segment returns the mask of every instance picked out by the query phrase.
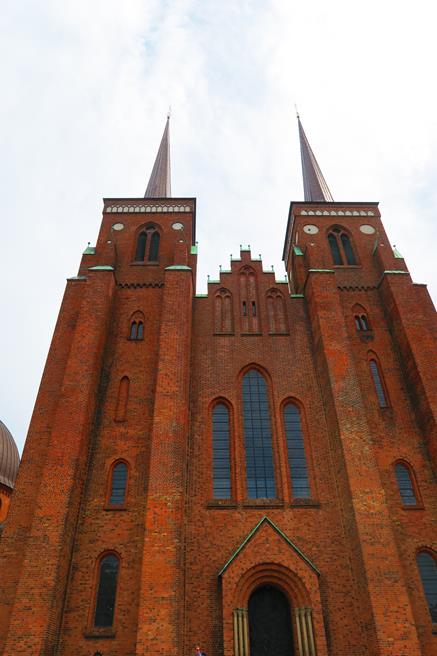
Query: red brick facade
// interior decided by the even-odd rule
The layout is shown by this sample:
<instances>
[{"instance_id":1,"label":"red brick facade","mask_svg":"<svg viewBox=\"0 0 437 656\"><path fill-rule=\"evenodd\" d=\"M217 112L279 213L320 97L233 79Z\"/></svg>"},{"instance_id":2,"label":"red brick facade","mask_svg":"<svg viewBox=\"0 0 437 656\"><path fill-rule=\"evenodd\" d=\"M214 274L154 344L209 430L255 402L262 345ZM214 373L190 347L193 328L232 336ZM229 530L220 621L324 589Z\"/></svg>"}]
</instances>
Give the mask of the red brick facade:
<instances>
[{"instance_id":1,"label":"red brick facade","mask_svg":"<svg viewBox=\"0 0 437 656\"><path fill-rule=\"evenodd\" d=\"M301 656L436 656L437 628L432 622L416 561L418 551L436 555L437 381L435 370L437 327L435 311L424 285L413 284L403 259L389 245L376 203L292 203L283 254L291 284L280 282L244 249L209 287L207 296L196 296L195 199L106 199L97 246L86 250L77 277L69 279L35 407L9 515L0 543L0 655L62 656L188 656L199 642L209 656L250 656L248 604L254 590L267 584L283 591L292 615L294 653ZM275 498L248 498L242 398L242 377L253 368L265 379L271 424ZM214 499L212 413L218 400L229 410L231 498ZM287 401L299 408L310 489L308 498L294 498L285 436L284 411ZM112 553L120 561L113 626L93 626L101 560ZM351 243L357 264L334 265L327 234L339 225ZM154 225L160 236L159 257L153 262L136 262L136 244L142 228ZM118 460L127 466L126 496L121 504L111 504L111 476ZM403 505L395 473L396 462L408 467L417 502ZM375 363L386 404L381 408L369 362ZM144 330L136 340L130 330L133 321ZM357 331L357 316L367 322Z\"/></svg>"}]
</instances>

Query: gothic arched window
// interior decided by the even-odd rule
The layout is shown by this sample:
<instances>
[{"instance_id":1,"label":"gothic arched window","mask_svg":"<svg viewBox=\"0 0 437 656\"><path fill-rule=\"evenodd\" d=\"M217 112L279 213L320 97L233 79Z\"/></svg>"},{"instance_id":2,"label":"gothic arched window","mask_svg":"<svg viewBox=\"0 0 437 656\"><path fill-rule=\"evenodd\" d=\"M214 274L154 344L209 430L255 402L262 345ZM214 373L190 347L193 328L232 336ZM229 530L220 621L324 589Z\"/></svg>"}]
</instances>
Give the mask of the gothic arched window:
<instances>
[{"instance_id":1,"label":"gothic arched window","mask_svg":"<svg viewBox=\"0 0 437 656\"><path fill-rule=\"evenodd\" d=\"M113 626L114 615L119 567L119 558L114 554L110 554L103 557L100 561L94 618L94 627L109 627Z\"/></svg>"},{"instance_id":2,"label":"gothic arched window","mask_svg":"<svg viewBox=\"0 0 437 656\"><path fill-rule=\"evenodd\" d=\"M160 234L156 226L154 224L146 227L138 234L135 255L135 262L142 262L147 261L153 263L158 262L159 256Z\"/></svg>"},{"instance_id":3,"label":"gothic arched window","mask_svg":"<svg viewBox=\"0 0 437 656\"><path fill-rule=\"evenodd\" d=\"M356 265L357 263L353 250L349 235L340 227L333 227L328 235L328 241L330 248L333 261L335 265Z\"/></svg>"},{"instance_id":4,"label":"gothic arched window","mask_svg":"<svg viewBox=\"0 0 437 656\"><path fill-rule=\"evenodd\" d=\"M141 311L137 311L130 317L130 322L129 339L138 341L143 340L144 336L144 316Z\"/></svg>"},{"instance_id":5,"label":"gothic arched window","mask_svg":"<svg viewBox=\"0 0 437 656\"><path fill-rule=\"evenodd\" d=\"M272 435L269 404L266 382L263 376L256 370L252 369L244 375L242 387L243 399L243 411L246 463L247 488L248 498L275 498L276 493L272 441Z\"/></svg>"},{"instance_id":6,"label":"gothic arched window","mask_svg":"<svg viewBox=\"0 0 437 656\"><path fill-rule=\"evenodd\" d=\"M372 359L369 362L370 369L374 384L380 408L384 408L388 406L387 398L381 374L376 360Z\"/></svg>"},{"instance_id":7,"label":"gothic arched window","mask_svg":"<svg viewBox=\"0 0 437 656\"><path fill-rule=\"evenodd\" d=\"M284 408L284 422L291 482L293 497L298 498L309 498L310 494L308 470L305 451L300 410L294 403L287 403Z\"/></svg>"},{"instance_id":8,"label":"gothic arched window","mask_svg":"<svg viewBox=\"0 0 437 656\"><path fill-rule=\"evenodd\" d=\"M109 500L109 505L122 505L125 503L126 497L128 473L128 468L125 462L118 462L111 468L110 489Z\"/></svg>"},{"instance_id":9,"label":"gothic arched window","mask_svg":"<svg viewBox=\"0 0 437 656\"><path fill-rule=\"evenodd\" d=\"M213 456L213 494L214 498L223 499L229 499L231 496L231 481L230 458L230 432L229 411L227 406L223 403L218 403L213 407L212 418Z\"/></svg>"},{"instance_id":10,"label":"gothic arched window","mask_svg":"<svg viewBox=\"0 0 437 656\"><path fill-rule=\"evenodd\" d=\"M417 563L425 596L431 617L432 623L437 623L437 565L435 557L427 551L422 551L417 554Z\"/></svg>"},{"instance_id":11,"label":"gothic arched window","mask_svg":"<svg viewBox=\"0 0 437 656\"><path fill-rule=\"evenodd\" d=\"M151 262L157 262L158 260L159 249L160 239L160 235L156 230L152 232L151 238L150 247L148 260Z\"/></svg>"},{"instance_id":12,"label":"gothic arched window","mask_svg":"<svg viewBox=\"0 0 437 656\"><path fill-rule=\"evenodd\" d=\"M354 316L357 331L369 331L370 329L369 323L366 315L365 314L361 314L359 315L355 315L355 318Z\"/></svg>"},{"instance_id":13,"label":"gothic arched window","mask_svg":"<svg viewBox=\"0 0 437 656\"><path fill-rule=\"evenodd\" d=\"M135 261L144 261L147 242L147 233L143 230L138 236L135 257Z\"/></svg>"},{"instance_id":14,"label":"gothic arched window","mask_svg":"<svg viewBox=\"0 0 437 656\"><path fill-rule=\"evenodd\" d=\"M409 506L413 506L417 505L417 500L413 482L412 473L407 465L403 463L396 463L395 468L396 478L401 499L403 504Z\"/></svg>"}]
</instances>

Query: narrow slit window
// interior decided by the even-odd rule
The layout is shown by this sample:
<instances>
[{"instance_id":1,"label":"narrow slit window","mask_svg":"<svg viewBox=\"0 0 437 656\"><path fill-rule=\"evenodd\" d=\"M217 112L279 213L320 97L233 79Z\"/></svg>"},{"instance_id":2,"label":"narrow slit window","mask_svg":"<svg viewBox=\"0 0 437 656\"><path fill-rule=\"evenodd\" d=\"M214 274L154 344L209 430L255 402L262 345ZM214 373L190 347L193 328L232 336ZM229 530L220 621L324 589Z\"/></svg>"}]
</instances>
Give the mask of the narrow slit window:
<instances>
[{"instance_id":1,"label":"narrow slit window","mask_svg":"<svg viewBox=\"0 0 437 656\"><path fill-rule=\"evenodd\" d=\"M379 404L381 408L388 407L386 396L380 375L379 369L377 364L375 360L370 360L370 368Z\"/></svg>"},{"instance_id":2,"label":"narrow slit window","mask_svg":"<svg viewBox=\"0 0 437 656\"><path fill-rule=\"evenodd\" d=\"M137 336L136 339L141 340L143 339L144 331L144 325L142 321L138 322Z\"/></svg>"},{"instance_id":3,"label":"narrow slit window","mask_svg":"<svg viewBox=\"0 0 437 656\"><path fill-rule=\"evenodd\" d=\"M99 578L97 592L94 622L94 627L109 627L113 626L117 585L117 581L119 569L119 560L115 555L111 554L101 560L99 571Z\"/></svg>"},{"instance_id":4,"label":"narrow slit window","mask_svg":"<svg viewBox=\"0 0 437 656\"><path fill-rule=\"evenodd\" d=\"M300 412L298 407L292 403L288 403L284 409L284 421L289 465L293 497L298 498L310 498L310 493L308 471L303 436Z\"/></svg>"},{"instance_id":5,"label":"narrow slit window","mask_svg":"<svg viewBox=\"0 0 437 656\"><path fill-rule=\"evenodd\" d=\"M417 563L421 578L423 588L428 607L431 617L432 623L437 623L437 564L435 559L428 551L421 551L417 556Z\"/></svg>"},{"instance_id":6,"label":"narrow slit window","mask_svg":"<svg viewBox=\"0 0 437 656\"><path fill-rule=\"evenodd\" d=\"M247 490L249 499L262 498L275 498L276 493L272 441L272 435L270 413L266 382L261 374L255 370L250 370L243 378L243 414L246 461Z\"/></svg>"},{"instance_id":7,"label":"narrow slit window","mask_svg":"<svg viewBox=\"0 0 437 656\"><path fill-rule=\"evenodd\" d=\"M149 256L149 261L152 262L157 262L158 260L159 251L160 237L159 233L155 230L152 234L151 238Z\"/></svg>"},{"instance_id":8,"label":"narrow slit window","mask_svg":"<svg viewBox=\"0 0 437 656\"><path fill-rule=\"evenodd\" d=\"M213 497L219 499L229 499L231 496L230 455L230 435L229 412L228 408L222 402L214 407L212 416L213 430Z\"/></svg>"},{"instance_id":9,"label":"narrow slit window","mask_svg":"<svg viewBox=\"0 0 437 656\"><path fill-rule=\"evenodd\" d=\"M137 322L136 323L135 321L131 323L130 338L130 339L134 340L137 339L137 331L138 327Z\"/></svg>"},{"instance_id":10,"label":"narrow slit window","mask_svg":"<svg viewBox=\"0 0 437 656\"><path fill-rule=\"evenodd\" d=\"M362 330L366 331L370 330L369 325L366 315L362 314L360 318L361 319L362 329Z\"/></svg>"},{"instance_id":11,"label":"narrow slit window","mask_svg":"<svg viewBox=\"0 0 437 656\"><path fill-rule=\"evenodd\" d=\"M361 319L361 317L357 315L354 317L357 331L359 331L363 330Z\"/></svg>"},{"instance_id":12,"label":"narrow slit window","mask_svg":"<svg viewBox=\"0 0 437 656\"><path fill-rule=\"evenodd\" d=\"M402 502L404 505L413 506L417 505L417 501L415 493L412 479L410 473L408 469L404 464L398 463L395 467L396 476L398 487Z\"/></svg>"},{"instance_id":13,"label":"narrow slit window","mask_svg":"<svg viewBox=\"0 0 437 656\"><path fill-rule=\"evenodd\" d=\"M112 468L111 487L111 492L109 500L109 505L124 505L126 497L127 475L128 472L126 463L120 462Z\"/></svg>"},{"instance_id":14,"label":"narrow slit window","mask_svg":"<svg viewBox=\"0 0 437 656\"><path fill-rule=\"evenodd\" d=\"M144 261L147 241L147 233L145 232L141 232L138 237L137 242L136 252L135 259L137 261Z\"/></svg>"},{"instance_id":15,"label":"narrow slit window","mask_svg":"<svg viewBox=\"0 0 437 656\"><path fill-rule=\"evenodd\" d=\"M243 300L242 305L243 316L247 316L247 306L245 300L244 302Z\"/></svg>"},{"instance_id":16,"label":"narrow slit window","mask_svg":"<svg viewBox=\"0 0 437 656\"><path fill-rule=\"evenodd\" d=\"M252 315L255 316L256 316L257 313L256 308L256 302L254 301L252 301Z\"/></svg>"}]
</instances>

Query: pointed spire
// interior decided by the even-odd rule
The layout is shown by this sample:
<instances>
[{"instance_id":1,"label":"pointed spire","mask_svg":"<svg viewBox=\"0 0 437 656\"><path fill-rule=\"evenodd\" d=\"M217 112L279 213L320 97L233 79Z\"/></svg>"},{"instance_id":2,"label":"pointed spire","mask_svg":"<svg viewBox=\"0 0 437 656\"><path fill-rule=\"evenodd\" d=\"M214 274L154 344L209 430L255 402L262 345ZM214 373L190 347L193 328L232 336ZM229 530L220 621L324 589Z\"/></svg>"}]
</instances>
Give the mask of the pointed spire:
<instances>
[{"instance_id":1,"label":"pointed spire","mask_svg":"<svg viewBox=\"0 0 437 656\"><path fill-rule=\"evenodd\" d=\"M171 184L170 161L169 125L170 115L170 111L167 116L167 120L159 148L145 194L144 198L164 198L171 197Z\"/></svg>"},{"instance_id":2,"label":"pointed spire","mask_svg":"<svg viewBox=\"0 0 437 656\"><path fill-rule=\"evenodd\" d=\"M305 201L319 201L332 202L333 198L312 150L306 136L300 120L299 114L297 114L301 152L302 169L304 189L304 195Z\"/></svg>"}]
</instances>

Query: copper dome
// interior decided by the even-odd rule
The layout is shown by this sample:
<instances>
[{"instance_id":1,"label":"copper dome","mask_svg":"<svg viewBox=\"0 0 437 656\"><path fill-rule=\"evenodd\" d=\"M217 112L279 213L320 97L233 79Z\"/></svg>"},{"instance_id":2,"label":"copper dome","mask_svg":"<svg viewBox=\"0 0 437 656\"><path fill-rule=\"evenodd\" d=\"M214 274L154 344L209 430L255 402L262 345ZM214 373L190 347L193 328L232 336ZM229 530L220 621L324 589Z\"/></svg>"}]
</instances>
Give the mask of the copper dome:
<instances>
[{"instance_id":1,"label":"copper dome","mask_svg":"<svg viewBox=\"0 0 437 656\"><path fill-rule=\"evenodd\" d=\"M0 483L12 489L14 485L18 470L20 461L18 450L14 440L10 432L3 422L0 419Z\"/></svg>"}]
</instances>

